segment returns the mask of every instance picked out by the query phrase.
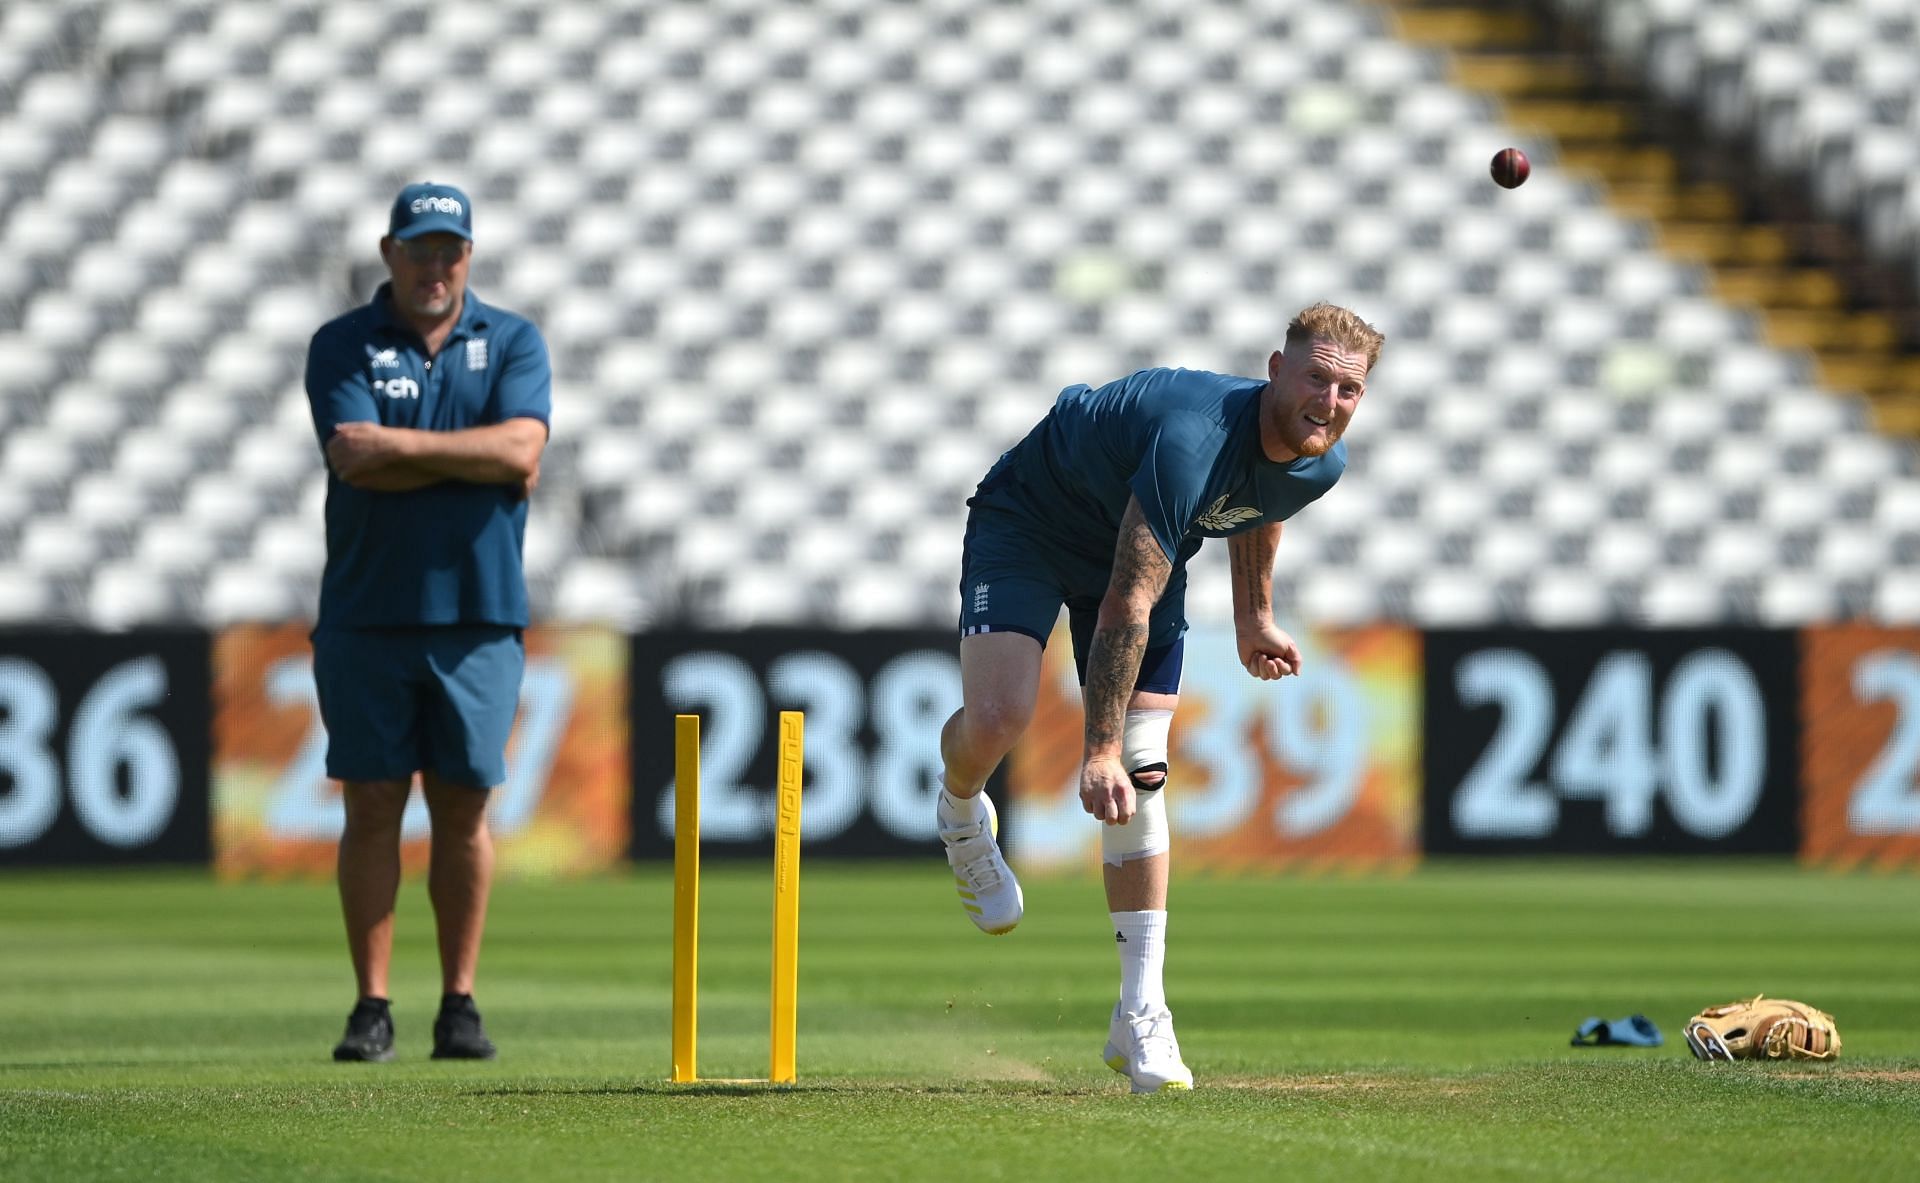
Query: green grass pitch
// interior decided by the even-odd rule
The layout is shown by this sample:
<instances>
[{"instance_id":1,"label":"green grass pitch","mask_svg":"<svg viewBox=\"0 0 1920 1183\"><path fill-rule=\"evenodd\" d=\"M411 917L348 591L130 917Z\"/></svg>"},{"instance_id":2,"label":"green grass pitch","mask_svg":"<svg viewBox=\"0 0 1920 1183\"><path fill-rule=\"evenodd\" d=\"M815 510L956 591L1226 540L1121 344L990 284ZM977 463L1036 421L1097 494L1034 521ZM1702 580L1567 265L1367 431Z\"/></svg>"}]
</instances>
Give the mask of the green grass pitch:
<instances>
[{"instance_id":1,"label":"green grass pitch","mask_svg":"<svg viewBox=\"0 0 1920 1183\"><path fill-rule=\"evenodd\" d=\"M667 1086L671 878L664 867L599 881L497 886L478 997L503 1055L493 1064L440 1064L427 1059L437 987L424 885L404 888L394 990L400 1059L389 1065L335 1065L327 1057L353 999L334 898L326 884L220 884L183 874L11 874L0 878L0 1179L47 1179L1123 1179L1852 1179L1914 1177L1920 1118L1920 877L1811 874L1777 862L1433 864L1402 878L1177 879L1167 981L1196 1092L1137 1098L1097 1058L1118 975L1097 882L1047 879L1028 884L1026 921L1005 939L972 931L937 855L916 865L806 865L802 885L799 1087ZM768 866L709 864L704 882L701 1073L712 1078L765 1074L770 907ZM1679 1024L1698 1007L1756 991L1804 998L1837 1016L1846 1045L1836 1065L1697 1064L1684 1053ZM1582 1018L1649 1014L1669 1037L1661 1050L1571 1049L1567 1038Z\"/></svg>"}]
</instances>

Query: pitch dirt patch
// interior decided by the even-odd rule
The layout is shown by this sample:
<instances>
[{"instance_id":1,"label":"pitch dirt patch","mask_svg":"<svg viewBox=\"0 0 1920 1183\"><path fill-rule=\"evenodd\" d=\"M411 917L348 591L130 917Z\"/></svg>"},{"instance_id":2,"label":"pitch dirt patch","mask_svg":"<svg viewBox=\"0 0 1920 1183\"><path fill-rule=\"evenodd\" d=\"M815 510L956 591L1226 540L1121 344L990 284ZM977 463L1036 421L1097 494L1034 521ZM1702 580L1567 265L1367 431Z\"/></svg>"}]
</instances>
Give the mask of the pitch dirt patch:
<instances>
[{"instance_id":1,"label":"pitch dirt patch","mask_svg":"<svg viewBox=\"0 0 1920 1183\"><path fill-rule=\"evenodd\" d=\"M1038 1064L1009 1058L996 1058L983 1066L979 1075L985 1080L1007 1082L1043 1083L1054 1080L1054 1076Z\"/></svg>"},{"instance_id":2,"label":"pitch dirt patch","mask_svg":"<svg viewBox=\"0 0 1920 1183\"><path fill-rule=\"evenodd\" d=\"M1274 1077L1239 1075L1210 1076L1196 1081L1196 1088L1213 1088L1272 1093L1317 1094L1390 1091L1419 1093L1430 1096L1461 1096L1475 1090L1460 1081L1352 1074L1328 1074Z\"/></svg>"}]
</instances>

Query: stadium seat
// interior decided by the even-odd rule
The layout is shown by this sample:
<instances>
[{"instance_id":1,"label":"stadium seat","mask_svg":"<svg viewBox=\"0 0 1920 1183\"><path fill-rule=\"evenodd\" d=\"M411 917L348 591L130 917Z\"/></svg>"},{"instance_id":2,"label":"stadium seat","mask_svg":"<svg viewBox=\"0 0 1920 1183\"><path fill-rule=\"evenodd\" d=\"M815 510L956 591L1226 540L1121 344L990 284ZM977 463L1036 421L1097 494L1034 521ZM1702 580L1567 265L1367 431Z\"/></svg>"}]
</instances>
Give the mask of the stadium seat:
<instances>
[{"instance_id":1,"label":"stadium seat","mask_svg":"<svg viewBox=\"0 0 1920 1183\"><path fill-rule=\"evenodd\" d=\"M144 625L163 623L176 619L184 607L172 584L144 565L124 562L108 562L94 570L88 586L86 605L91 623L100 628L118 630Z\"/></svg>"},{"instance_id":2,"label":"stadium seat","mask_svg":"<svg viewBox=\"0 0 1920 1183\"><path fill-rule=\"evenodd\" d=\"M617 628L634 628L646 622L642 599L634 575L622 563L596 558L583 558L570 563L562 574L554 598L554 619L565 622L601 624Z\"/></svg>"},{"instance_id":3,"label":"stadium seat","mask_svg":"<svg viewBox=\"0 0 1920 1183\"><path fill-rule=\"evenodd\" d=\"M0 620L9 624L32 624L44 619L53 607L52 597L43 579L33 571L17 563L0 564Z\"/></svg>"},{"instance_id":4,"label":"stadium seat","mask_svg":"<svg viewBox=\"0 0 1920 1183\"><path fill-rule=\"evenodd\" d=\"M1619 613L1609 585L1589 571L1551 569L1540 572L1528 585L1526 611L1540 626L1552 628L1595 627L1618 619Z\"/></svg>"},{"instance_id":5,"label":"stadium seat","mask_svg":"<svg viewBox=\"0 0 1920 1183\"><path fill-rule=\"evenodd\" d=\"M1670 98L1697 101L1722 133L1751 136L1772 168L1808 175L1827 215L1861 219L1874 247L1920 260L1920 208L1879 200L1883 185L1910 183L1919 153L1908 118L1920 94L1920 20L1905 0L1837 4L1814 0L1735 0L1714 4L1556 0L1558 7L1596 24L1602 43L1621 61L1649 62L1652 81Z\"/></svg>"},{"instance_id":6,"label":"stadium seat","mask_svg":"<svg viewBox=\"0 0 1920 1183\"><path fill-rule=\"evenodd\" d=\"M311 612L321 567L323 472L300 382L304 344L320 322L366 299L391 191L426 170L475 194L478 291L541 322L556 362L554 431L528 541L536 616L630 626L682 612L707 624L950 625L966 494L998 455L1043 417L1060 387L1165 362L1257 375L1289 312L1320 297L1350 301L1390 338L1351 437L1348 478L1287 531L1289 612L1333 624L1837 619L1852 611L1920 620L1920 597L1890 575L1920 504L1911 452L1876 435L1863 403L1819 389L1806 359L1768 346L1749 313L1729 303L1478 96L1452 84L1444 57L1396 38L1387 11L1339 0L1188 4L1173 21L1091 0L1042 5L721 5L669 0L633 14L581 0L535 8L487 0L455 10L341 0L310 10L217 3L1 7L0 12L0 541L0 619L46 611L116 628L149 618L214 623ZM1920 241L1919 34L1911 0L1558 0L1673 94L1704 94L1715 120L1821 180L1820 200L1868 218L1877 250L1911 252ZM1512 201L1485 183L1487 154L1509 142L1535 152L1536 174ZM1230 613L1221 547L1195 562L1194 619ZM418 63L451 54L462 68L422 86ZM113 71L136 62L147 95L136 104Z\"/></svg>"}]
</instances>

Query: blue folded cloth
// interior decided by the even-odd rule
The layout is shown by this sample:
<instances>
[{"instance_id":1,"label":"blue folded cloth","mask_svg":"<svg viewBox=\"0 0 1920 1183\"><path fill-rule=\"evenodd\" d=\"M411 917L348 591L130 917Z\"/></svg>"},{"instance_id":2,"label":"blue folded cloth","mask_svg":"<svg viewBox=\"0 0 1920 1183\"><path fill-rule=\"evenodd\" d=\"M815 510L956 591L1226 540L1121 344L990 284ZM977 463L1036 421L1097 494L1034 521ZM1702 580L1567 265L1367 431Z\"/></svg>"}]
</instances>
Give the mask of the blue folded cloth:
<instances>
[{"instance_id":1,"label":"blue folded cloth","mask_svg":"<svg viewBox=\"0 0 1920 1183\"><path fill-rule=\"evenodd\" d=\"M1628 1017L1610 1022L1594 1017L1588 1019L1580 1025L1570 1043L1576 1047L1599 1046L1622 1046L1657 1047L1665 1043L1661 1031L1643 1014L1635 1014Z\"/></svg>"}]
</instances>

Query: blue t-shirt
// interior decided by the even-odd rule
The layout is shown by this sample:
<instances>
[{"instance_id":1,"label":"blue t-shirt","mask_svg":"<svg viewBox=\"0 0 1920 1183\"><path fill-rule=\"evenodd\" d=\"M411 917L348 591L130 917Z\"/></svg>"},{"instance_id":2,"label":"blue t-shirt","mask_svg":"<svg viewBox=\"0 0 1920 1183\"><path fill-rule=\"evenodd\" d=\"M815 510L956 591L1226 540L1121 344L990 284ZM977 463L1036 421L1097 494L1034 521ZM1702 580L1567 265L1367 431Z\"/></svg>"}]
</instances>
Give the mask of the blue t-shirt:
<instances>
[{"instance_id":1,"label":"blue t-shirt","mask_svg":"<svg viewBox=\"0 0 1920 1183\"><path fill-rule=\"evenodd\" d=\"M1260 443L1257 405L1266 381L1193 370L1145 369L1096 389L1082 384L1063 389L1050 413L988 473L971 503L1016 514L1044 542L1110 564L1129 497L1138 497L1144 517L1173 566L1180 568L1208 537L1223 537L1290 517L1331 488L1344 470L1347 450L1341 442L1321 456L1276 463L1266 458Z\"/></svg>"},{"instance_id":2,"label":"blue t-shirt","mask_svg":"<svg viewBox=\"0 0 1920 1183\"><path fill-rule=\"evenodd\" d=\"M327 546L317 629L489 624L525 628L529 620L521 552L529 507L516 486L447 480L408 492L371 492L346 485L330 469L325 511ZM305 383L321 449L341 422L361 421L422 430L451 431L500 423L517 416L550 423L551 373L546 345L532 322L465 294L463 312L436 357L429 357L419 334L393 315L384 283L370 303L325 324L310 343Z\"/></svg>"}]
</instances>

